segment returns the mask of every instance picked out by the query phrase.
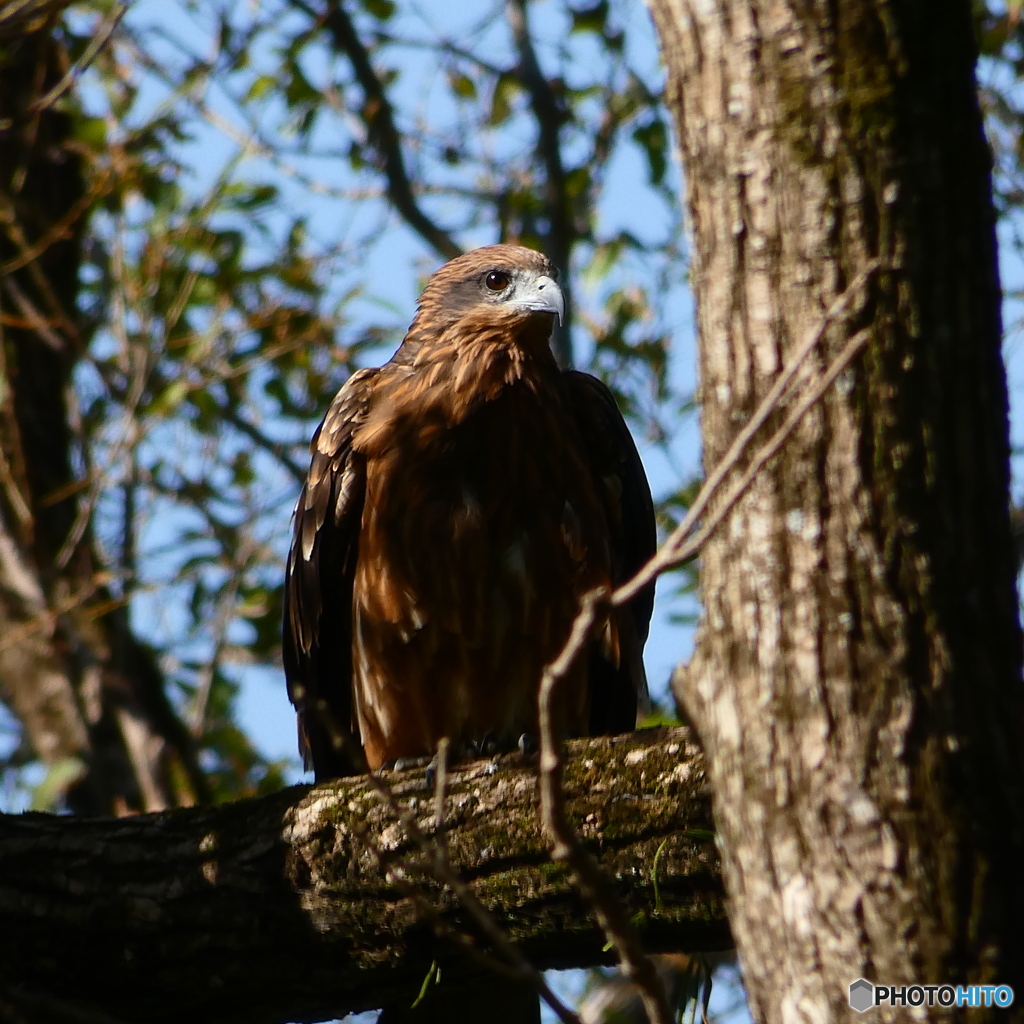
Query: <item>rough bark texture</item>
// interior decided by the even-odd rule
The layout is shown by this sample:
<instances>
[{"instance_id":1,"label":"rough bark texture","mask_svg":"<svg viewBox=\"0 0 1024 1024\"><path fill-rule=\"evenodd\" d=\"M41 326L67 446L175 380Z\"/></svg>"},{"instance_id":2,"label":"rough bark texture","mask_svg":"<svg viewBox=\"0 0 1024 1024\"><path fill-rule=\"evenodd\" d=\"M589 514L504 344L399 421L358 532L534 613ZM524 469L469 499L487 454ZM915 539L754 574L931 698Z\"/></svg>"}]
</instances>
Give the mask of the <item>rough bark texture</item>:
<instances>
[{"instance_id":1,"label":"rough bark texture","mask_svg":"<svg viewBox=\"0 0 1024 1024\"><path fill-rule=\"evenodd\" d=\"M190 1020L265 1022L322 1020L354 1010L413 1001L433 960L441 964L441 988L463 984L481 969L451 939L439 941L410 894L386 882L366 838L370 835L389 865L399 864L447 925L472 937L477 933L449 892L422 878L419 853L362 779L347 779L310 789L302 787L212 810L197 809L119 819L60 818L36 814L0 817L0 1020L62 1000L85 1012L147 1022ZM613 879L652 948L718 949L730 946L701 757L685 729L572 742L566 781L572 817ZM509 758L458 767L452 774L445 819L453 863L539 967L578 966L602 961L603 938L572 886L565 868L550 863L535 812L536 769ZM433 801L420 770L387 777L431 831Z\"/></svg>"},{"instance_id":2,"label":"rough bark texture","mask_svg":"<svg viewBox=\"0 0 1024 1024\"><path fill-rule=\"evenodd\" d=\"M887 983L999 980L1024 991L1024 796L1021 649L1008 526L1008 429L988 151L974 93L972 28L967 0L653 0L685 171L692 224L706 468L714 466L792 351L871 258L884 266L825 337L820 366L858 329L871 329L870 345L737 506L701 556L704 614L693 664L677 675L678 689L707 750L733 927L755 1020L819 1023L846 1014L847 985L859 975Z\"/></svg>"}]
</instances>

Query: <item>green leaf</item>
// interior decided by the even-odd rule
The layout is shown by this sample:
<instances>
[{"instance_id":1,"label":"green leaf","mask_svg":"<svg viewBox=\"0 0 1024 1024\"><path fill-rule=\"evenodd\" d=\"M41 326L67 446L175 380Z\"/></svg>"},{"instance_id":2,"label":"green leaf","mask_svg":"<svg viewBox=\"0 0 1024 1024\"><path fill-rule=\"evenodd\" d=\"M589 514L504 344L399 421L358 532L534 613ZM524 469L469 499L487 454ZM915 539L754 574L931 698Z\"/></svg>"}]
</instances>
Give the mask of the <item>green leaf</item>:
<instances>
[{"instance_id":1,"label":"green leaf","mask_svg":"<svg viewBox=\"0 0 1024 1024\"><path fill-rule=\"evenodd\" d=\"M503 73L496 82L492 98L489 122L490 126L498 126L505 123L512 114L515 97L521 93L522 87L517 78L510 73Z\"/></svg>"},{"instance_id":2,"label":"green leaf","mask_svg":"<svg viewBox=\"0 0 1024 1024\"><path fill-rule=\"evenodd\" d=\"M76 128L76 135L81 142L96 153L101 153L106 149L108 142L107 127L102 118L84 117L78 120Z\"/></svg>"},{"instance_id":3,"label":"green leaf","mask_svg":"<svg viewBox=\"0 0 1024 1024\"><path fill-rule=\"evenodd\" d=\"M714 842L716 837L714 831L702 829L689 828L682 831L683 837L700 842Z\"/></svg>"},{"instance_id":4,"label":"green leaf","mask_svg":"<svg viewBox=\"0 0 1024 1024\"><path fill-rule=\"evenodd\" d=\"M255 79L245 95L245 101L250 102L258 100L271 92L278 87L279 83L278 79L274 76L270 75L261 75Z\"/></svg>"},{"instance_id":5,"label":"green leaf","mask_svg":"<svg viewBox=\"0 0 1024 1024\"><path fill-rule=\"evenodd\" d=\"M387 22L394 16L396 9L396 4L391 0L362 0L362 6L367 12L382 22Z\"/></svg>"},{"instance_id":6,"label":"green leaf","mask_svg":"<svg viewBox=\"0 0 1024 1024\"><path fill-rule=\"evenodd\" d=\"M440 973L436 961L433 961L421 985L418 995L411 1005L409 1009L416 1009L419 1004L424 1000L431 985L439 983L439 977Z\"/></svg>"},{"instance_id":7,"label":"green leaf","mask_svg":"<svg viewBox=\"0 0 1024 1024\"><path fill-rule=\"evenodd\" d=\"M32 790L31 809L38 811L51 811L57 808L65 793L77 782L85 776L87 769L85 762L76 757L68 757L51 765L42 781Z\"/></svg>"},{"instance_id":8,"label":"green leaf","mask_svg":"<svg viewBox=\"0 0 1024 1024\"><path fill-rule=\"evenodd\" d=\"M166 416L173 412L180 405L187 395L189 390L188 382L182 378L170 383L157 398L150 408L150 414L156 416Z\"/></svg>"},{"instance_id":9,"label":"green leaf","mask_svg":"<svg viewBox=\"0 0 1024 1024\"><path fill-rule=\"evenodd\" d=\"M668 134L664 122L659 119L655 119L649 123L639 127L634 130L632 137L645 151L648 161L650 182L655 185L660 184L664 177L667 167Z\"/></svg>"},{"instance_id":10,"label":"green leaf","mask_svg":"<svg viewBox=\"0 0 1024 1024\"><path fill-rule=\"evenodd\" d=\"M586 194L591 184L591 175L588 167L584 166L573 169L566 174L565 181L565 189L567 196L571 199L576 199Z\"/></svg>"},{"instance_id":11,"label":"green leaf","mask_svg":"<svg viewBox=\"0 0 1024 1024\"><path fill-rule=\"evenodd\" d=\"M449 85L455 95L462 99L471 101L477 99L477 91L475 83L466 75L458 71L450 70L447 74Z\"/></svg>"},{"instance_id":12,"label":"green leaf","mask_svg":"<svg viewBox=\"0 0 1024 1024\"><path fill-rule=\"evenodd\" d=\"M571 33L587 31L603 34L606 26L609 10L608 0L600 0L595 5L576 9L569 8L572 21Z\"/></svg>"}]
</instances>

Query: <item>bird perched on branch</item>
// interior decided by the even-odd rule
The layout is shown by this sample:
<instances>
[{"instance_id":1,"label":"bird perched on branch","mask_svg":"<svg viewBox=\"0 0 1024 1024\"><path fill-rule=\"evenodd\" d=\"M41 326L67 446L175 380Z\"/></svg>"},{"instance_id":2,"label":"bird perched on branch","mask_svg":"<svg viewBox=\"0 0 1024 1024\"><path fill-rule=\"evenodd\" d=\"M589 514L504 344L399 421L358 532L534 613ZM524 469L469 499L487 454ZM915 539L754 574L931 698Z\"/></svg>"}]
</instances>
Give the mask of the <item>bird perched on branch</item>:
<instances>
[{"instance_id":1,"label":"bird perched on branch","mask_svg":"<svg viewBox=\"0 0 1024 1024\"><path fill-rule=\"evenodd\" d=\"M400 758L431 755L444 735L465 751L479 750L485 741L505 750L537 731L537 696L542 670L564 644L584 592L626 580L655 550L655 528L650 491L635 445L608 389L590 374L559 370L548 344L554 322L564 311L556 270L543 255L524 247L495 244L458 257L435 272L421 296L415 318L401 346L385 366L357 371L339 391L312 440L310 470L297 504L285 586L283 654L290 696L298 711L300 748L319 780L357 771L359 746L371 770ZM560 689L556 711L563 734L580 735L630 731L647 691L641 655L653 603L653 587L623 608L614 610Z\"/></svg>"}]
</instances>

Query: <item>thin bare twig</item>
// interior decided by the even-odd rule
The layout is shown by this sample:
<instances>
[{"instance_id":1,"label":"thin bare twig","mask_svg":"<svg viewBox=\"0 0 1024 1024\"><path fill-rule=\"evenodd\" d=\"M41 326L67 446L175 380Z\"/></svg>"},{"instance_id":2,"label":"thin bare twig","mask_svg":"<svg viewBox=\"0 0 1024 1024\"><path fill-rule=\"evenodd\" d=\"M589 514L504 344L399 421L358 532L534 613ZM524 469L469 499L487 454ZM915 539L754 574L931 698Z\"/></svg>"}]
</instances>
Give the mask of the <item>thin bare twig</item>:
<instances>
[{"instance_id":1,"label":"thin bare twig","mask_svg":"<svg viewBox=\"0 0 1024 1024\"><path fill-rule=\"evenodd\" d=\"M448 759L450 744L448 737L443 737L439 742L435 763L436 772L435 791L435 829L437 842L445 842L443 831L445 822L445 803L447 792L447 781Z\"/></svg>"},{"instance_id":2,"label":"thin bare twig","mask_svg":"<svg viewBox=\"0 0 1024 1024\"><path fill-rule=\"evenodd\" d=\"M849 304L880 265L878 260L872 260L828 309L806 338L763 399L748 423L737 435L730 447L705 482L681 523L675 529L658 551L636 575L615 591L614 604L619 605L631 599L661 573L679 563L672 553L681 546L707 507L723 480L735 467L751 439L777 407L810 353L822 338L827 327L844 312Z\"/></svg>"},{"instance_id":3,"label":"thin bare twig","mask_svg":"<svg viewBox=\"0 0 1024 1024\"><path fill-rule=\"evenodd\" d=\"M165 346L169 345L171 334L178 322L189 300L201 272L195 268L191 268L187 275L165 318L164 331Z\"/></svg>"},{"instance_id":4,"label":"thin bare twig","mask_svg":"<svg viewBox=\"0 0 1024 1024\"><path fill-rule=\"evenodd\" d=\"M0 265L0 275L9 274L25 266L39 257L54 243L62 239L70 228L95 201L98 197L106 192L106 187L112 175L106 171L99 175L93 186L70 207L67 212L50 227L44 235L17 256Z\"/></svg>"},{"instance_id":5,"label":"thin bare twig","mask_svg":"<svg viewBox=\"0 0 1024 1024\"><path fill-rule=\"evenodd\" d=\"M60 81L44 96L36 100L28 109L28 113L33 116L40 114L51 106L75 84L77 80L88 67L113 33L128 7L128 3L120 3L111 9L83 54L69 69Z\"/></svg>"},{"instance_id":6,"label":"thin bare twig","mask_svg":"<svg viewBox=\"0 0 1024 1024\"><path fill-rule=\"evenodd\" d=\"M0 448L0 481L22 530L29 536L34 525L34 517L27 499L17 479L18 471L24 469L21 461L22 449L20 432L14 412L12 391L7 366L6 347L2 316L0 316L0 418L7 420L4 441L10 449L11 461L7 456L7 452Z\"/></svg>"},{"instance_id":7,"label":"thin bare twig","mask_svg":"<svg viewBox=\"0 0 1024 1024\"><path fill-rule=\"evenodd\" d=\"M51 324L37 309L16 283L12 276L3 277L4 286L27 322L38 335L42 341L55 351L60 352L64 350L64 342L52 329Z\"/></svg>"},{"instance_id":8,"label":"thin bare twig","mask_svg":"<svg viewBox=\"0 0 1024 1024\"><path fill-rule=\"evenodd\" d=\"M0 653L39 633L53 634L59 617L81 606L98 590L110 582L113 578L112 574L105 572L96 573L92 580L57 603L55 607L46 609L29 621L14 628L8 629L0 643ZM84 609L86 618L95 618L125 603L121 598L110 598Z\"/></svg>"},{"instance_id":9,"label":"thin bare twig","mask_svg":"<svg viewBox=\"0 0 1024 1024\"><path fill-rule=\"evenodd\" d=\"M767 463L779 451L803 416L818 402L871 337L870 327L852 337L823 373L806 379L807 390L775 433L758 450L743 473L728 490L715 511L694 536L688 537L731 471L736 467L750 440L778 406L814 347L821 340L829 323L841 314L879 264L873 260L829 309L787 365L754 414L705 483L685 519L649 561L633 578L611 593L603 588L585 594L565 646L543 672L539 696L541 817L552 844L551 859L568 863L575 873L581 891L595 909L603 929L620 956L624 974L639 987L649 1021L666 1024L672 1020L662 982L651 959L644 952L623 907L609 887L599 867L583 847L565 812L561 751L551 708L556 687L568 675L596 626L612 606L622 606L661 573L696 554Z\"/></svg>"},{"instance_id":10,"label":"thin bare twig","mask_svg":"<svg viewBox=\"0 0 1024 1024\"><path fill-rule=\"evenodd\" d=\"M110 474L125 450L133 450L138 444L142 430L137 413L156 362L154 353L141 344L132 344L126 325L128 310L131 306L126 277L122 234L123 227L119 222L111 263L113 281L111 329L118 341L127 363L135 362L130 382L123 399L120 428L107 456L105 467L91 476L88 491L79 503L75 520L54 562L60 569L66 566L89 526L93 512ZM171 315L175 321L184 307L196 277L189 274L174 300ZM147 315L140 332L143 337L151 335L150 319ZM173 323L169 318L166 330L171 331Z\"/></svg>"},{"instance_id":11,"label":"thin bare twig","mask_svg":"<svg viewBox=\"0 0 1024 1024\"><path fill-rule=\"evenodd\" d=\"M37 505L41 508L50 507L62 501L88 486L91 481L91 477L87 475L80 478L72 480L54 489L37 500Z\"/></svg>"},{"instance_id":12,"label":"thin bare twig","mask_svg":"<svg viewBox=\"0 0 1024 1024\"><path fill-rule=\"evenodd\" d=\"M653 1024L672 1024L673 1020L664 985L651 958L645 953L624 906L610 888L600 868L582 845L566 814L563 781L561 744L556 732L552 704L556 687L572 668L578 654L588 640L602 610L608 607L608 590L601 588L586 594L567 643L556 659L545 668L539 697L540 763L539 767L542 826L552 842L551 855L553 860L567 863L575 874L582 894L594 909L600 925L618 953L624 975L639 987L648 1019Z\"/></svg>"},{"instance_id":13,"label":"thin bare twig","mask_svg":"<svg viewBox=\"0 0 1024 1024\"><path fill-rule=\"evenodd\" d=\"M37 329L36 320L48 326L52 324L58 325L68 338L79 345L81 337L77 327L65 310L52 285L38 260L33 258L25 266L26 272L37 292L38 296L49 308L50 317L42 317L26 298L16 299L24 314L32 323L33 329ZM0 193L0 209L5 233L23 256L32 250L19 220L14 203L10 196ZM44 338L48 344L61 350L65 343L51 334ZM7 276L3 281L8 285L13 284L13 277ZM14 296L17 286L9 292Z\"/></svg>"},{"instance_id":14,"label":"thin bare twig","mask_svg":"<svg viewBox=\"0 0 1024 1024\"><path fill-rule=\"evenodd\" d=\"M191 87L188 94L181 97L191 104L196 113L240 146L248 147L271 163L274 168L316 194L352 202L363 202L383 197L381 189L363 190L334 187L312 177L293 164L283 159L281 153L287 149L278 142L270 143L244 108L244 101L226 91L234 106L236 113L246 121L244 130L213 109L196 94L197 90ZM136 42L129 39L128 44L133 61L155 76L178 96L174 79ZM177 46L182 54L192 60L197 59L175 39L165 35L163 39ZM323 96L333 108L342 113L333 98L331 90L326 90Z\"/></svg>"},{"instance_id":15,"label":"thin bare twig","mask_svg":"<svg viewBox=\"0 0 1024 1024\"><path fill-rule=\"evenodd\" d=\"M200 741L204 735L209 701L217 668L227 646L227 635L237 604L238 594L246 568L255 547L250 536L246 536L235 559L231 575L218 599L213 627L213 648L209 659L201 673L192 710L191 732L194 738Z\"/></svg>"},{"instance_id":16,"label":"thin bare twig","mask_svg":"<svg viewBox=\"0 0 1024 1024\"><path fill-rule=\"evenodd\" d=\"M854 336L832 362L824 375L817 379L810 391L802 398L772 437L759 449L744 472L727 491L713 514L692 537L666 552L659 562L659 572L673 568L695 556L767 462L776 455L803 416L824 394L868 341L872 333L869 327ZM629 581L613 593L610 600L612 605L619 606L629 601L635 594L634 581Z\"/></svg>"},{"instance_id":17,"label":"thin bare twig","mask_svg":"<svg viewBox=\"0 0 1024 1024\"><path fill-rule=\"evenodd\" d=\"M294 479L303 484L306 478L307 469L300 465L289 452L289 445L270 439L257 427L235 410L227 406L219 406L218 413L222 418L248 437L260 447L275 457Z\"/></svg>"},{"instance_id":18,"label":"thin bare twig","mask_svg":"<svg viewBox=\"0 0 1024 1024\"><path fill-rule=\"evenodd\" d=\"M472 889L459 875L450 862L446 843L433 841L422 830L412 811L402 806L392 789L377 773L369 771L361 748L344 732L338 728L325 704L318 702L315 711L331 737L332 745L346 749L370 786L402 824L408 836L424 853L432 875L437 882L448 887L492 943L507 959L514 977L531 984L563 1024L581 1024L579 1017L562 1002L551 989L544 976L511 940Z\"/></svg>"},{"instance_id":19,"label":"thin bare twig","mask_svg":"<svg viewBox=\"0 0 1024 1024\"><path fill-rule=\"evenodd\" d=\"M33 519L32 513L19 487L5 453L0 447L0 482L20 524L26 526L32 523Z\"/></svg>"}]
</instances>

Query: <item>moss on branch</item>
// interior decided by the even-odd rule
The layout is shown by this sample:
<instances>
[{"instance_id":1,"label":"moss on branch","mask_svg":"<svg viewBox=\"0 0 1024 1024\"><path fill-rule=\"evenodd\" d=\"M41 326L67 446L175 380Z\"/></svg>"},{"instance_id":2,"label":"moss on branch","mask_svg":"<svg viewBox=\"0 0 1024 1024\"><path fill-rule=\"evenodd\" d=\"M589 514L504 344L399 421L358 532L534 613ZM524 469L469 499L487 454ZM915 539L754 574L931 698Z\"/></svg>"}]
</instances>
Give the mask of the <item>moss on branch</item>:
<instances>
[{"instance_id":1,"label":"moss on branch","mask_svg":"<svg viewBox=\"0 0 1024 1024\"><path fill-rule=\"evenodd\" d=\"M439 921L484 951L487 946L450 893L427 876L425 859L364 780L353 778L219 807L119 819L77 819L35 814L0 817L0 1002L31 998L37 993L125 1020L169 1021L181 1018L255 1022L318 1020L415 996L432 960L442 964L442 983L480 970L451 939L439 939L423 911L429 903ZM729 943L702 757L684 729L571 742L566 781L570 813L654 949L717 949ZM535 812L535 770L516 756L457 766L450 774L445 827L453 864L526 953L541 967L578 966L602 961L604 941L562 867L550 864ZM434 804L421 769L387 776L398 796L432 833ZM389 882L380 865L398 866L417 894Z\"/></svg>"}]
</instances>

